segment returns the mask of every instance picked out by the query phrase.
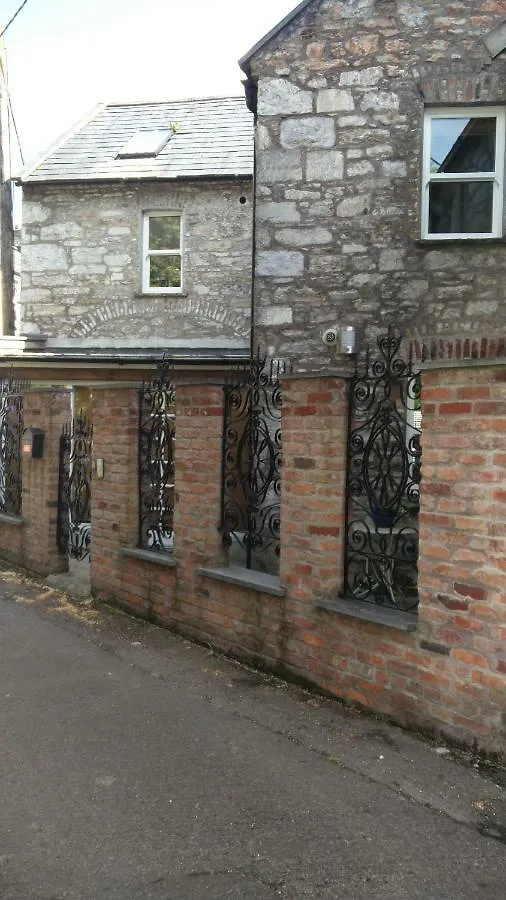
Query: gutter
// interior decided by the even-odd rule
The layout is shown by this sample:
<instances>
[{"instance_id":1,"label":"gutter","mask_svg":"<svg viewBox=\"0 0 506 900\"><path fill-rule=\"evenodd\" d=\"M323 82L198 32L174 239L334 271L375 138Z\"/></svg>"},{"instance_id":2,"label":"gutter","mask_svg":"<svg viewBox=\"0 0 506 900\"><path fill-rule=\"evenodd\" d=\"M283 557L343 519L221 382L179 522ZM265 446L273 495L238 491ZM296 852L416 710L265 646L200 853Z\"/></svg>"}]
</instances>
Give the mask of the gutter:
<instances>
[{"instance_id":1,"label":"gutter","mask_svg":"<svg viewBox=\"0 0 506 900\"><path fill-rule=\"evenodd\" d=\"M58 176L41 178L30 176L24 181L20 175L12 179L17 186L58 185L80 186L84 185L105 184L116 186L142 184L165 182L178 182L189 183L205 181L212 182L230 182L251 181L253 177L252 171L247 173L211 174L206 173L194 175L171 176L163 173L158 176L151 175L146 177L136 176L131 178L114 176L99 176L63 178Z\"/></svg>"},{"instance_id":2,"label":"gutter","mask_svg":"<svg viewBox=\"0 0 506 900\"><path fill-rule=\"evenodd\" d=\"M140 355L132 358L107 355L90 359L90 353L76 354L65 356L38 352L4 356L0 360L0 365L15 368L28 366L35 367L67 367L71 365L83 368L103 368L104 366L122 368L134 368L156 365L163 359L175 366L196 367L207 365L226 367L234 366L240 363L247 362L250 358L249 351L245 350L233 356L220 356L208 354L197 358L191 355L170 355L163 351L156 355Z\"/></svg>"}]
</instances>

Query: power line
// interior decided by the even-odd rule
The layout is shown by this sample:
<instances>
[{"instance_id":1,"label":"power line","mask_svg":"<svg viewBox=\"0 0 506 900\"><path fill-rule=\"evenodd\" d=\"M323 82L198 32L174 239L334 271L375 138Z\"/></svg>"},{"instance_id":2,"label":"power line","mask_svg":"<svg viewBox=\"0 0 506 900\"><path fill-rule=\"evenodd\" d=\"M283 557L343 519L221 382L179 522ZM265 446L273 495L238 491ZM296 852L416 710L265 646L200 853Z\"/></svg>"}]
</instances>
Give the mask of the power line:
<instances>
[{"instance_id":1,"label":"power line","mask_svg":"<svg viewBox=\"0 0 506 900\"><path fill-rule=\"evenodd\" d=\"M22 150L20 138L12 106L10 94L9 90L8 85L6 85L7 91L7 99L9 110L10 116L12 120L13 125L16 137L21 160L23 167L25 163L24 156Z\"/></svg>"},{"instance_id":2,"label":"power line","mask_svg":"<svg viewBox=\"0 0 506 900\"><path fill-rule=\"evenodd\" d=\"M5 67L3 83L5 90L8 111L7 120L9 158L11 166L10 176L12 169L12 147L11 120L16 135L17 143L22 164L24 166L25 163L19 134L14 114L10 92L8 75L7 54L6 48L4 46L3 51L5 63Z\"/></svg>"},{"instance_id":3,"label":"power line","mask_svg":"<svg viewBox=\"0 0 506 900\"><path fill-rule=\"evenodd\" d=\"M23 0L22 4L20 6L15 13L1 32L0 35L0 39L1 39L7 30L14 21L18 15L22 10L28 1L29 0Z\"/></svg>"}]
</instances>

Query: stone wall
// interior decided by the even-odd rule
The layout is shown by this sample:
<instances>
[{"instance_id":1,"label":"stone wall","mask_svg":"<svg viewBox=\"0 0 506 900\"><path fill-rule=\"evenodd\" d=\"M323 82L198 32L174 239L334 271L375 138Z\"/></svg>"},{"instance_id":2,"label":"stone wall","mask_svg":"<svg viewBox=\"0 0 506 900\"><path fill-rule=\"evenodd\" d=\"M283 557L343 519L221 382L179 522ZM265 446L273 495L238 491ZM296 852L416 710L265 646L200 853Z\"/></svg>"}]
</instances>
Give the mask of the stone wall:
<instances>
[{"instance_id":1,"label":"stone wall","mask_svg":"<svg viewBox=\"0 0 506 900\"><path fill-rule=\"evenodd\" d=\"M258 84L255 307L258 338L273 354L290 357L299 370L327 370L330 356L321 345L322 330L336 324L358 326L363 340L390 323L430 333L483 332L506 325L505 283L506 247L498 241L420 241L420 196L424 106L506 102L506 59L503 52L493 59L483 39L506 17L505 0L442 2L395 2L391 0L317 0L251 59L251 79Z\"/></svg>"},{"instance_id":2,"label":"stone wall","mask_svg":"<svg viewBox=\"0 0 506 900\"><path fill-rule=\"evenodd\" d=\"M21 307L18 312L17 333L39 332L50 337L49 345L128 346L137 345L248 346L251 302L251 183L247 181L170 185L24 185ZM143 295L141 284L141 239L143 210L183 211L183 256L184 284L182 294Z\"/></svg>"}]
</instances>

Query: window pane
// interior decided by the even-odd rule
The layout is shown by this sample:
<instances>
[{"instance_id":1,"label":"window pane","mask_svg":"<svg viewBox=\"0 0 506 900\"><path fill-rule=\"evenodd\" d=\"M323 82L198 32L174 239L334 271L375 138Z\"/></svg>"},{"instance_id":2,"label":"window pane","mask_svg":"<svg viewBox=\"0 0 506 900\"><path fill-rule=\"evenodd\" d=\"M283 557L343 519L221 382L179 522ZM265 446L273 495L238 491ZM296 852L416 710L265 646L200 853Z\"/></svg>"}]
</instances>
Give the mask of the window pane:
<instances>
[{"instance_id":1,"label":"window pane","mask_svg":"<svg viewBox=\"0 0 506 900\"><path fill-rule=\"evenodd\" d=\"M495 171L496 117L462 118L431 118L431 152L430 169L432 173L478 172Z\"/></svg>"},{"instance_id":2,"label":"window pane","mask_svg":"<svg viewBox=\"0 0 506 900\"><path fill-rule=\"evenodd\" d=\"M433 234L442 233L482 233L489 234L492 230L493 184L489 182L432 182L429 187L429 233Z\"/></svg>"},{"instance_id":3,"label":"window pane","mask_svg":"<svg viewBox=\"0 0 506 900\"><path fill-rule=\"evenodd\" d=\"M153 250L178 250L180 247L180 216L149 216L149 248Z\"/></svg>"},{"instance_id":4,"label":"window pane","mask_svg":"<svg viewBox=\"0 0 506 900\"><path fill-rule=\"evenodd\" d=\"M181 258L178 256L150 256L150 278L149 283L151 287L180 288L181 284Z\"/></svg>"}]
</instances>

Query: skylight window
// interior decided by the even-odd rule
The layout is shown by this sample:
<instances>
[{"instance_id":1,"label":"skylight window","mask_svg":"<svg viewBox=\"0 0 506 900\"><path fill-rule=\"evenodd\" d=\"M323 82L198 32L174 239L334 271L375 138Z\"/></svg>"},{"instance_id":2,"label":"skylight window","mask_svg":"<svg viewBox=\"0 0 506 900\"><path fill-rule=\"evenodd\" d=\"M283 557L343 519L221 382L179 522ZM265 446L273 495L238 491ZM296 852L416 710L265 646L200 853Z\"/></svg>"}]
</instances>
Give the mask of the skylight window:
<instances>
[{"instance_id":1,"label":"skylight window","mask_svg":"<svg viewBox=\"0 0 506 900\"><path fill-rule=\"evenodd\" d=\"M145 130L141 130L135 133L122 148L118 153L117 158L143 158L156 157L169 140L173 133L172 129L168 128L163 129Z\"/></svg>"}]
</instances>

